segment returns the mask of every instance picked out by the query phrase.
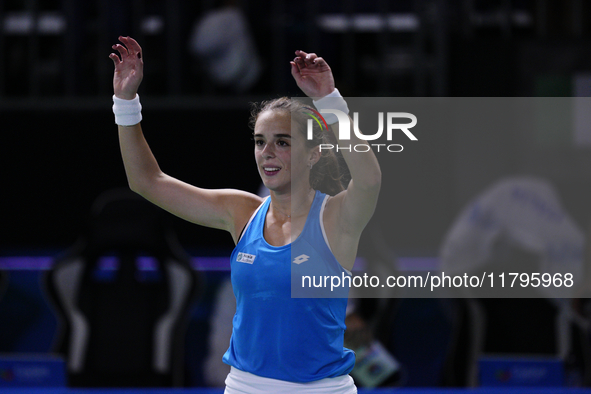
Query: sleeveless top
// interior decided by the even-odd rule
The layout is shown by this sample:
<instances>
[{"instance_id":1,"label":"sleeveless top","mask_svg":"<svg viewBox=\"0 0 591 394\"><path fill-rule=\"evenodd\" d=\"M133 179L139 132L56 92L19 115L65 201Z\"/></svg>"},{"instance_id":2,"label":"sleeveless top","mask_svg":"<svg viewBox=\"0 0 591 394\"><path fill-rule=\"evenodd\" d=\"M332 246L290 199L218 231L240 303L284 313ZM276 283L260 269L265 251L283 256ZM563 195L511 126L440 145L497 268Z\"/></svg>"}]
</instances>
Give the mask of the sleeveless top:
<instances>
[{"instance_id":1,"label":"sleeveless top","mask_svg":"<svg viewBox=\"0 0 591 394\"><path fill-rule=\"evenodd\" d=\"M231 279L237 303L237 309L233 321L233 329L229 348L223 358L224 362L240 370L264 377L294 382L307 382L349 374L355 363L355 354L343 346L345 312L347 303L348 285L334 292L329 288L315 288L307 283L302 289L301 276L328 275L351 278L351 274L340 265L329 248L322 223L322 213L328 196L317 191L302 232L293 243L279 247L268 244L263 235L265 219L270 203L269 196L252 216L231 256ZM292 281L294 285L294 295L292 298Z\"/></svg>"}]
</instances>

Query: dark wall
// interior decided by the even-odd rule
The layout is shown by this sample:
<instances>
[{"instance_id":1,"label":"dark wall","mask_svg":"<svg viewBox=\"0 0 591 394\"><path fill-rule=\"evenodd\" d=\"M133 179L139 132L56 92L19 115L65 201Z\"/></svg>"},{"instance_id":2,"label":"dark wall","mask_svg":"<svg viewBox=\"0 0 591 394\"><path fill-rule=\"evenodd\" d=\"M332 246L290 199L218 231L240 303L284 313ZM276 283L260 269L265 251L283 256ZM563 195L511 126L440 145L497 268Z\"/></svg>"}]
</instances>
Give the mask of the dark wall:
<instances>
[{"instance_id":1,"label":"dark wall","mask_svg":"<svg viewBox=\"0 0 591 394\"><path fill-rule=\"evenodd\" d=\"M2 202L0 206L0 252L15 253L38 249L60 250L72 244L83 229L93 202L100 193L111 188L128 187L119 150L117 131L108 102L103 110L56 110L46 111L22 110L0 111L2 130L0 148L0 186ZM396 250L435 254L445 232L462 207L472 198L501 177L519 174L543 176L556 186L568 211L583 229L587 229L591 216L591 189L590 150L565 147L547 149L537 148L524 136L471 132L465 135L451 135L441 132L423 132L418 145L406 144L404 153L379 155L383 173L392 187L384 187L377 212L390 212L392 216L379 218L393 236L390 246ZM254 160L251 131L248 127L248 107L246 103L243 109L203 110L166 110L144 107L144 133L163 171L186 182L205 188L234 188L256 192L260 183ZM181 242L188 249L208 253L233 247L231 239L225 232L203 228L173 217Z\"/></svg>"},{"instance_id":2,"label":"dark wall","mask_svg":"<svg viewBox=\"0 0 591 394\"><path fill-rule=\"evenodd\" d=\"M117 131L108 102L102 110L62 110L42 111L24 110L0 111L2 134L0 146L1 188L2 192L0 242L0 249L45 248L59 248L70 245L84 225L93 201L100 193L108 189L128 186L119 150ZM259 182L252 151L251 131L248 127L248 107L243 110L203 111L161 111L148 108L144 110L144 133L163 171L186 182L206 188L234 187L256 192ZM225 247L232 244L230 237L220 231L206 230L207 241L203 242L204 232L198 227L175 220L182 243L189 247L197 247L202 244L211 247Z\"/></svg>"}]
</instances>

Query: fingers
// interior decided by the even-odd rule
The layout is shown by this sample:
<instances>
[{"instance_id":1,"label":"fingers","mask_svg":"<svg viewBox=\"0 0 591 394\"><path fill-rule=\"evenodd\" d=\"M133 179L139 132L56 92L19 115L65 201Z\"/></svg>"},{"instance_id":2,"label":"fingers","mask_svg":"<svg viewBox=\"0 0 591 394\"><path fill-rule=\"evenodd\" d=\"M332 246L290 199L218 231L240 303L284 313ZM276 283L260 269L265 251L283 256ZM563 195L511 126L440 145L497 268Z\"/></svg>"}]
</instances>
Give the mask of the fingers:
<instances>
[{"instance_id":1,"label":"fingers","mask_svg":"<svg viewBox=\"0 0 591 394\"><path fill-rule=\"evenodd\" d=\"M320 66L320 67L327 66L327 64L325 60L321 57L316 57L314 61L314 64Z\"/></svg>"},{"instance_id":2,"label":"fingers","mask_svg":"<svg viewBox=\"0 0 591 394\"><path fill-rule=\"evenodd\" d=\"M118 57L115 53L111 53L109 56L109 58L113 61L115 66L116 66L121 63L119 56Z\"/></svg>"},{"instance_id":3,"label":"fingers","mask_svg":"<svg viewBox=\"0 0 591 394\"><path fill-rule=\"evenodd\" d=\"M299 82L302 78L301 70L300 69L297 64L293 61L290 62L291 68L291 73L296 82Z\"/></svg>"},{"instance_id":4,"label":"fingers","mask_svg":"<svg viewBox=\"0 0 591 394\"><path fill-rule=\"evenodd\" d=\"M314 53L310 53L305 56L304 61L307 63L305 64L310 64L310 65L314 64L316 59L317 59L317 55Z\"/></svg>"},{"instance_id":5,"label":"fingers","mask_svg":"<svg viewBox=\"0 0 591 394\"><path fill-rule=\"evenodd\" d=\"M309 53L299 50L295 51L296 56L293 61L300 69L302 68L316 66L322 66L327 65L323 58L319 57L314 53Z\"/></svg>"},{"instance_id":6,"label":"fingers","mask_svg":"<svg viewBox=\"0 0 591 394\"><path fill-rule=\"evenodd\" d=\"M141 48L139 44L138 44L136 40L128 36L126 37L119 37L119 40L124 43L126 47L132 49L135 53L139 53L141 52Z\"/></svg>"},{"instance_id":7,"label":"fingers","mask_svg":"<svg viewBox=\"0 0 591 394\"><path fill-rule=\"evenodd\" d=\"M129 55L127 48L120 44L116 44L112 46L113 49L118 51L120 53L121 57L121 59L123 59Z\"/></svg>"},{"instance_id":8,"label":"fingers","mask_svg":"<svg viewBox=\"0 0 591 394\"><path fill-rule=\"evenodd\" d=\"M142 56L142 50L139 44L133 38L129 37L119 37L119 39L123 45L119 44L112 45L112 48L120 53L121 61L124 61L128 57L136 57L141 60Z\"/></svg>"},{"instance_id":9,"label":"fingers","mask_svg":"<svg viewBox=\"0 0 591 394\"><path fill-rule=\"evenodd\" d=\"M139 58L143 57L142 56L142 50L140 45L138 44L136 40L128 36L126 37L122 37L122 36L118 39L127 47L129 55L135 55Z\"/></svg>"},{"instance_id":10,"label":"fingers","mask_svg":"<svg viewBox=\"0 0 591 394\"><path fill-rule=\"evenodd\" d=\"M309 54L305 52L300 50L296 50L295 53L298 58L302 58L302 59L304 58Z\"/></svg>"}]
</instances>

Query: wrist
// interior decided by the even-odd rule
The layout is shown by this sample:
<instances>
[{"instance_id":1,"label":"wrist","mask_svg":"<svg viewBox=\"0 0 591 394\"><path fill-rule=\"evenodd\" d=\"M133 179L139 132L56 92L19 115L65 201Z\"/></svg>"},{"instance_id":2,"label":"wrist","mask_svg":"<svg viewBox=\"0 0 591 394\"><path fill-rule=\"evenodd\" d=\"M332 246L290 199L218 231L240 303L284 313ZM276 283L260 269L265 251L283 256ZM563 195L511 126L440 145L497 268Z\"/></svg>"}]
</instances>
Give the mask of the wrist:
<instances>
[{"instance_id":1,"label":"wrist","mask_svg":"<svg viewBox=\"0 0 591 394\"><path fill-rule=\"evenodd\" d=\"M130 94L132 95L128 94L118 93L120 94L115 93L114 96L115 97L122 100L132 100L136 98L137 94L136 93Z\"/></svg>"},{"instance_id":2,"label":"wrist","mask_svg":"<svg viewBox=\"0 0 591 394\"><path fill-rule=\"evenodd\" d=\"M320 93L319 97L313 97L313 100L318 101L326 97L337 97L337 95L340 96L340 94L337 88L335 87L331 88L327 88L329 89L323 92L318 92Z\"/></svg>"},{"instance_id":3,"label":"wrist","mask_svg":"<svg viewBox=\"0 0 591 394\"><path fill-rule=\"evenodd\" d=\"M139 100L139 95L136 94L133 99L126 99L120 98L115 95L113 97L113 112L115 116L115 124L122 126L132 126L140 123L142 119L141 111L142 107Z\"/></svg>"},{"instance_id":4,"label":"wrist","mask_svg":"<svg viewBox=\"0 0 591 394\"><path fill-rule=\"evenodd\" d=\"M337 115L333 113L323 113L323 110L338 110L348 115L349 110L346 102L336 87L334 90L325 96L317 100L313 100L313 104L319 111L323 116L327 124L332 124L337 123L338 119Z\"/></svg>"}]
</instances>

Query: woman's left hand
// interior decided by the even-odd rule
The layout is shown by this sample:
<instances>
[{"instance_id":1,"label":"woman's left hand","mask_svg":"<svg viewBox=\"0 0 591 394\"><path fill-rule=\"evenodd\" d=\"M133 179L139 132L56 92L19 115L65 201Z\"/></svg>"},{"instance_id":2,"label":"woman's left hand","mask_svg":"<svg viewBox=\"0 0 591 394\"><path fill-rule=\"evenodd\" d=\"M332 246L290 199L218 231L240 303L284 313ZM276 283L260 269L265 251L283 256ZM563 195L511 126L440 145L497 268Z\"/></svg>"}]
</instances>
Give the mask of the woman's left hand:
<instances>
[{"instance_id":1,"label":"woman's left hand","mask_svg":"<svg viewBox=\"0 0 591 394\"><path fill-rule=\"evenodd\" d=\"M335 88L334 78L331 70L325 60L313 53L308 53L298 50L294 60L290 62L291 66L291 72L298 86L307 96L317 100L331 93Z\"/></svg>"}]
</instances>

